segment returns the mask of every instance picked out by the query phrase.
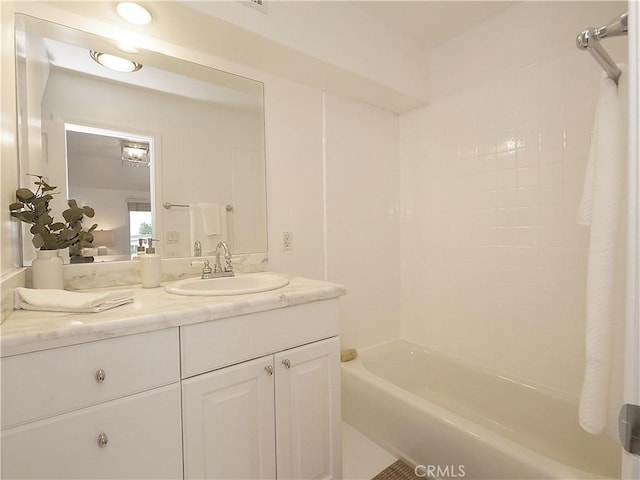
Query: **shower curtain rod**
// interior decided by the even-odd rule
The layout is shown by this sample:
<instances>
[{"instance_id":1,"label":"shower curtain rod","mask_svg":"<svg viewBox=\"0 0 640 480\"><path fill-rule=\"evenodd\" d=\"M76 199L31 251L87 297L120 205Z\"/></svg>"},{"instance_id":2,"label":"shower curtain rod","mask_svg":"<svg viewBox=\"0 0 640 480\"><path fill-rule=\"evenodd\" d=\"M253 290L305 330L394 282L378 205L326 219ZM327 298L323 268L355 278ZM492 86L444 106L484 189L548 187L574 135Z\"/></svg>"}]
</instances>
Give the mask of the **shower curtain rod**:
<instances>
[{"instance_id":1,"label":"shower curtain rod","mask_svg":"<svg viewBox=\"0 0 640 480\"><path fill-rule=\"evenodd\" d=\"M590 27L582 31L576 38L576 43L578 48L588 50L605 71L610 79L611 78L617 83L621 73L619 68L600 43L600 39L627 35L628 29L628 12L625 12L607 24L598 28Z\"/></svg>"}]
</instances>

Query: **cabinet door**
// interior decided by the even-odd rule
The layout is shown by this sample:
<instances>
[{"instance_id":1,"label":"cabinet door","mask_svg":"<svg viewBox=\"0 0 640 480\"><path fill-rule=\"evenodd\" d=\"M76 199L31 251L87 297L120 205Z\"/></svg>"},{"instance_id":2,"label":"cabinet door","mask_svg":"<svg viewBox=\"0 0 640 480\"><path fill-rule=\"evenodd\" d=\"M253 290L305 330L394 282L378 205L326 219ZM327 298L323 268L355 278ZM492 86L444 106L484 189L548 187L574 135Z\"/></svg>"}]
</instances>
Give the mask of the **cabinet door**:
<instances>
[{"instance_id":1,"label":"cabinet door","mask_svg":"<svg viewBox=\"0 0 640 480\"><path fill-rule=\"evenodd\" d=\"M183 380L183 412L184 432L183 441L185 472L185 478L230 479L264 479L275 478L275 439L273 357L269 356Z\"/></svg>"},{"instance_id":2,"label":"cabinet door","mask_svg":"<svg viewBox=\"0 0 640 480\"><path fill-rule=\"evenodd\" d=\"M180 388L178 383L25 425L2 431L2 478L79 479L145 479L174 479L182 477L180 397Z\"/></svg>"},{"instance_id":3,"label":"cabinet door","mask_svg":"<svg viewBox=\"0 0 640 480\"><path fill-rule=\"evenodd\" d=\"M341 454L340 423L341 419L339 353L339 339L335 337L330 339L295 348L274 355L276 371L276 399L277 465L278 479L341 479Z\"/></svg>"}]
</instances>

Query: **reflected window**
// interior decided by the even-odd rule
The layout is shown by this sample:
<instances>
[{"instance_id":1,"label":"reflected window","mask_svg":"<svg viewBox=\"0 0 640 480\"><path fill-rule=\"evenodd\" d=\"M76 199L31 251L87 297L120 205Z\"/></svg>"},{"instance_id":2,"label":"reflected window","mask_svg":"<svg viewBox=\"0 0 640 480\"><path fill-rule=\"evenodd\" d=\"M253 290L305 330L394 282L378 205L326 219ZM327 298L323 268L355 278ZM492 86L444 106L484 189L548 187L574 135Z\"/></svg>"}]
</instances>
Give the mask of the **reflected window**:
<instances>
[{"instance_id":1,"label":"reflected window","mask_svg":"<svg viewBox=\"0 0 640 480\"><path fill-rule=\"evenodd\" d=\"M130 239L129 244L130 250L130 254L132 257L136 254L136 250L139 244L139 240L143 238L143 245L148 246L146 243L148 238L153 237L153 230L151 204L147 202L128 201L129 235Z\"/></svg>"}]
</instances>

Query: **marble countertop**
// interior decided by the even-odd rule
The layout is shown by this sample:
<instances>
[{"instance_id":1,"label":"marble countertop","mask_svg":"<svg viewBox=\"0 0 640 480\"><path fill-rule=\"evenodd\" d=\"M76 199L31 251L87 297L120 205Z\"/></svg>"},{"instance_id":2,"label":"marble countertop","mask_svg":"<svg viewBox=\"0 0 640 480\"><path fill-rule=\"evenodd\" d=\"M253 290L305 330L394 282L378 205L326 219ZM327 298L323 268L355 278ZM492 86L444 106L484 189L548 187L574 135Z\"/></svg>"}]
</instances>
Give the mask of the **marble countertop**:
<instances>
[{"instance_id":1,"label":"marble countertop","mask_svg":"<svg viewBox=\"0 0 640 480\"><path fill-rule=\"evenodd\" d=\"M308 303L314 301L335 298L345 294L346 290L342 285L299 277L293 277L287 286L276 290L246 295L201 297L176 295L166 292L164 283L160 287L148 289L129 286L120 289L134 289L134 302L98 313L75 313L16 310L0 325L0 339L1 357L108 338L179 326ZM104 288L90 291L104 291ZM107 289L113 291L121 287Z\"/></svg>"}]
</instances>

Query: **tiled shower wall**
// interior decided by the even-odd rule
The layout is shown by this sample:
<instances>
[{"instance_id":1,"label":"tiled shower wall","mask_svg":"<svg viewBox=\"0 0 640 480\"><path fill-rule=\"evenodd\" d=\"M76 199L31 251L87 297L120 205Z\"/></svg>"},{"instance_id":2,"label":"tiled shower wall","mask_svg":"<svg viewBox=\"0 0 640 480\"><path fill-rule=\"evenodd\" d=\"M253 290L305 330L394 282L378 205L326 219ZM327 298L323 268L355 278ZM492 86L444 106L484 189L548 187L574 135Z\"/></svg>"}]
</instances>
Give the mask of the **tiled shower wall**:
<instances>
[{"instance_id":1,"label":"tiled shower wall","mask_svg":"<svg viewBox=\"0 0 640 480\"><path fill-rule=\"evenodd\" d=\"M578 3L557 5L536 2L515 6L499 17L436 49L432 57L434 95L440 94L429 106L400 117L401 198L403 207L402 234L402 336L503 373L577 395L580 390L583 365L585 281L588 229L576 224L576 212L582 189L600 72L592 57L576 49L572 41L580 28L606 21L619 13L620 4ZM562 39L555 25L566 33L566 43L536 45L536 35ZM624 60L626 51L622 42L606 44L617 60ZM484 38L482 45L473 42L473 38ZM516 35L508 29L520 28Z\"/></svg>"}]
</instances>

